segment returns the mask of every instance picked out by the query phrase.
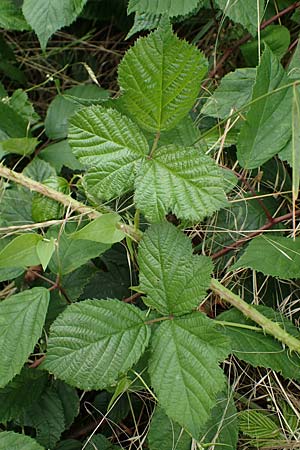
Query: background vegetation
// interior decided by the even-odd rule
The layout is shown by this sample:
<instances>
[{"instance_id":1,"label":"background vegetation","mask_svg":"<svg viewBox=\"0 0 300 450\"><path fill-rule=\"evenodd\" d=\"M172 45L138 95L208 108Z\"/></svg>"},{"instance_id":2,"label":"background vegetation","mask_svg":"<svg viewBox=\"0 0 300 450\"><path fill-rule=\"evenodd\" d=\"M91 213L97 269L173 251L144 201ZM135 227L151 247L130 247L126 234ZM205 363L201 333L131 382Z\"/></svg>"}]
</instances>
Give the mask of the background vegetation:
<instances>
[{"instance_id":1,"label":"background vegetation","mask_svg":"<svg viewBox=\"0 0 300 450\"><path fill-rule=\"evenodd\" d=\"M293 449L300 448L299 399L299 303L300 253L298 193L299 189L300 151L300 3L287 0L254 1L224 0L129 0L2 0L0 7L0 177L0 355L0 449L56 450L107 449Z\"/></svg>"}]
</instances>

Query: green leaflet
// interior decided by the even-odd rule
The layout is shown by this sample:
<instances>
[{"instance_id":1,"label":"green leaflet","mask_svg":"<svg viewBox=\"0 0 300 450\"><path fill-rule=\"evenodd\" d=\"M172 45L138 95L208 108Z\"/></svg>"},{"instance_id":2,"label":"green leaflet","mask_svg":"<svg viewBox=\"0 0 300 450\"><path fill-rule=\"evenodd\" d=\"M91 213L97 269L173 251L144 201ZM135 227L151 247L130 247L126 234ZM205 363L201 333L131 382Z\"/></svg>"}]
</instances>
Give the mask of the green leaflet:
<instances>
[{"instance_id":1,"label":"green leaflet","mask_svg":"<svg viewBox=\"0 0 300 450\"><path fill-rule=\"evenodd\" d=\"M54 144L49 145L39 153L39 157L53 166L58 173L60 172L63 166L67 167L74 170L81 170L83 167L75 157L72 152L71 148L67 140L63 140Z\"/></svg>"},{"instance_id":2,"label":"green leaflet","mask_svg":"<svg viewBox=\"0 0 300 450\"><path fill-rule=\"evenodd\" d=\"M248 410L242 411L239 415L240 429L246 436L250 436L252 438L250 445L257 447L279 445L280 437L284 443L285 438L281 432L280 428L275 421L276 417L272 420L270 412L269 414L254 410Z\"/></svg>"},{"instance_id":3,"label":"green leaflet","mask_svg":"<svg viewBox=\"0 0 300 450\"><path fill-rule=\"evenodd\" d=\"M39 242L43 239L41 235L34 233L26 233L15 238L4 247L0 253L0 268L15 268L17 263L17 265L24 268L27 266L40 265L40 259L37 252L37 246Z\"/></svg>"},{"instance_id":4,"label":"green leaflet","mask_svg":"<svg viewBox=\"0 0 300 450\"><path fill-rule=\"evenodd\" d=\"M0 450L45 450L44 447L40 446L35 440L27 436L10 431L6 432L6 431L0 433Z\"/></svg>"},{"instance_id":5,"label":"green leaflet","mask_svg":"<svg viewBox=\"0 0 300 450\"><path fill-rule=\"evenodd\" d=\"M212 96L208 99L201 111L201 113L217 118L224 119L230 115L233 112L245 106L251 99L253 86L255 82L256 72L256 68L243 68L241 69L237 69L233 72L231 72L223 77L219 86L214 92Z\"/></svg>"},{"instance_id":6,"label":"green leaflet","mask_svg":"<svg viewBox=\"0 0 300 450\"><path fill-rule=\"evenodd\" d=\"M178 16L182 16L186 15L191 12L201 3L203 3L203 0L164 0L129 0L128 7L128 14L135 12L141 13L160 14L166 14L170 17Z\"/></svg>"},{"instance_id":7,"label":"green leaflet","mask_svg":"<svg viewBox=\"0 0 300 450\"><path fill-rule=\"evenodd\" d=\"M172 449L185 450L190 450L191 448L192 440L189 434L184 431L181 426L171 420L164 412L161 408L157 406L153 414L148 435L148 439L150 450L168 450Z\"/></svg>"},{"instance_id":8,"label":"green leaflet","mask_svg":"<svg viewBox=\"0 0 300 450\"><path fill-rule=\"evenodd\" d=\"M54 168L48 163L42 160L37 157L36 157L27 165L22 173L26 176L35 180L42 183L47 180L57 176Z\"/></svg>"},{"instance_id":9,"label":"green leaflet","mask_svg":"<svg viewBox=\"0 0 300 450\"><path fill-rule=\"evenodd\" d=\"M252 104L242 127L238 142L238 160L242 167L250 169L258 167L279 152L285 145L288 141L291 135L291 99L292 93L290 88L284 89L283 86L287 85L289 81L285 72L278 60L266 46L263 53L260 64L257 69L256 81L253 89ZM275 93L272 92L277 89L280 90Z\"/></svg>"},{"instance_id":10,"label":"green leaflet","mask_svg":"<svg viewBox=\"0 0 300 450\"><path fill-rule=\"evenodd\" d=\"M250 326L256 326L253 322L245 318L241 312L235 309L231 309L228 311L224 312L218 316L218 321L228 322L219 330L231 340L232 353L238 358L245 361L255 367L259 366L268 368L281 373L283 377L292 379L293 378L300 379L299 371L300 365L300 359L298 354L290 354L289 351L283 348L281 343L275 340L274 338L259 331L243 328L243 325ZM256 308L267 317L281 324L288 332L296 337L300 336L298 332L291 322L270 308L260 306Z\"/></svg>"},{"instance_id":11,"label":"green leaflet","mask_svg":"<svg viewBox=\"0 0 300 450\"><path fill-rule=\"evenodd\" d=\"M281 59L287 51L290 44L290 34L289 30L285 27L280 25L269 25L266 29L261 31L260 38L260 43L265 43L276 56ZM248 42L241 46L241 50L247 65L254 66L254 67L258 65L258 61L259 47L258 38L257 38L249 42Z\"/></svg>"},{"instance_id":12,"label":"green leaflet","mask_svg":"<svg viewBox=\"0 0 300 450\"><path fill-rule=\"evenodd\" d=\"M11 296L0 303L0 327L1 331L0 340L0 352L1 356L0 367L0 387L4 387L15 375L19 373L41 335L45 319L49 301L49 293L47 289L41 288L34 288Z\"/></svg>"},{"instance_id":13,"label":"green leaflet","mask_svg":"<svg viewBox=\"0 0 300 450\"><path fill-rule=\"evenodd\" d=\"M109 300L87 300L70 305L56 320L51 327L46 360L43 367L71 385L87 390L104 388L114 383L119 375L125 372L136 363L147 346L150 335L149 329L144 323L145 314L132 306L110 298Z\"/></svg>"},{"instance_id":14,"label":"green leaflet","mask_svg":"<svg viewBox=\"0 0 300 450\"><path fill-rule=\"evenodd\" d=\"M22 8L24 16L37 35L42 49L45 50L48 40L52 35L54 33L61 28L72 23L80 13L87 0L64 0L63 2L59 0L24 0Z\"/></svg>"},{"instance_id":15,"label":"green leaflet","mask_svg":"<svg viewBox=\"0 0 300 450\"><path fill-rule=\"evenodd\" d=\"M135 184L136 189L135 200L137 207L143 211L146 217L151 221L160 222L168 212L172 211L177 217L194 221L200 221L222 207L226 206L227 202L224 191L224 183L221 169L216 164L214 160L195 147L183 148L173 145L157 149L152 158L144 159L137 176Z\"/></svg>"},{"instance_id":16,"label":"green leaflet","mask_svg":"<svg viewBox=\"0 0 300 450\"><path fill-rule=\"evenodd\" d=\"M23 138L11 138L0 143L0 148L5 154L10 153L18 154L23 156L32 154L34 151L39 142L37 138L29 138L25 137Z\"/></svg>"},{"instance_id":17,"label":"green leaflet","mask_svg":"<svg viewBox=\"0 0 300 450\"><path fill-rule=\"evenodd\" d=\"M108 244L112 244L121 241L125 237L125 233L118 229L117 229L116 225L120 222L121 217L115 213L109 213L105 214L94 220L84 227L72 235L72 239L77 239L90 240L94 242L99 242Z\"/></svg>"},{"instance_id":18,"label":"green leaflet","mask_svg":"<svg viewBox=\"0 0 300 450\"><path fill-rule=\"evenodd\" d=\"M197 439L201 430L210 416L211 409L216 403L217 393L223 389L225 380L224 374L219 367L219 361L225 359L229 351L227 339L222 339L221 335L217 333L213 322L198 312L183 317L163 322L154 332L151 344L151 356L149 364L149 371L152 385L156 393L161 406L166 411L167 415L177 422Z\"/></svg>"},{"instance_id":19,"label":"green leaflet","mask_svg":"<svg viewBox=\"0 0 300 450\"><path fill-rule=\"evenodd\" d=\"M193 255L192 250L191 242L188 237L169 223L151 226L145 233L139 247L138 260L140 271L140 289L148 295L144 300L147 305L158 310L162 315L181 315L189 312L198 306L200 301L204 298L209 287L212 268L211 260L205 256Z\"/></svg>"},{"instance_id":20,"label":"green leaflet","mask_svg":"<svg viewBox=\"0 0 300 450\"><path fill-rule=\"evenodd\" d=\"M47 111L45 122L45 130L48 137L52 139L59 139L67 137L68 133L69 120L71 116L75 114L82 106L79 102L82 101L90 101L94 100L96 102L103 101L108 98L108 91L105 90L94 85L80 85L67 90L63 94L57 95L51 103ZM73 100L76 99L77 103Z\"/></svg>"},{"instance_id":21,"label":"green leaflet","mask_svg":"<svg viewBox=\"0 0 300 450\"><path fill-rule=\"evenodd\" d=\"M48 240L44 239L38 242L36 249L39 259L44 271L45 271L53 254L55 250L55 240L56 239L52 238Z\"/></svg>"},{"instance_id":22,"label":"green leaflet","mask_svg":"<svg viewBox=\"0 0 300 450\"><path fill-rule=\"evenodd\" d=\"M93 106L83 109L73 116L70 122L69 141L75 155L83 165L90 169L85 178L88 191L97 197L108 199L122 194L133 188L133 185L137 162L149 151L147 141L138 128L130 119L122 115L116 110Z\"/></svg>"},{"instance_id":23,"label":"green leaflet","mask_svg":"<svg viewBox=\"0 0 300 450\"><path fill-rule=\"evenodd\" d=\"M19 418L25 408L30 408L32 404L36 402L45 388L48 378L46 373L25 367L24 367L21 373L18 375L8 384L4 388L0 389L0 422L4 423L13 419Z\"/></svg>"},{"instance_id":24,"label":"green leaflet","mask_svg":"<svg viewBox=\"0 0 300 450\"><path fill-rule=\"evenodd\" d=\"M86 263L91 259L99 256L105 252L111 245L82 240L73 240L71 236L77 229L77 224L69 223L61 233L59 227L51 227L47 233L47 238L51 240L51 238L58 239L57 248L52 257L49 263L49 268L52 273L63 275L68 274Z\"/></svg>"},{"instance_id":25,"label":"green leaflet","mask_svg":"<svg viewBox=\"0 0 300 450\"><path fill-rule=\"evenodd\" d=\"M190 111L197 97L201 82L207 72L207 62L203 54L194 47L172 33L172 28L168 24L164 29L160 28L146 37L138 39L135 44L126 54L119 66L119 84L123 93L123 104L128 114L143 128L151 132L155 133L172 128Z\"/></svg>"},{"instance_id":26,"label":"green leaflet","mask_svg":"<svg viewBox=\"0 0 300 450\"><path fill-rule=\"evenodd\" d=\"M38 402L36 403L24 413L22 424L36 429L36 440L47 449L52 449L58 441L65 427L64 414L63 406L58 394L56 393L54 389L48 388L41 396Z\"/></svg>"},{"instance_id":27,"label":"green leaflet","mask_svg":"<svg viewBox=\"0 0 300 450\"><path fill-rule=\"evenodd\" d=\"M244 268L250 268L261 272L267 275L276 276L283 279L300 278L300 237L294 240L290 238L267 235L263 235L258 237L257 237L251 241L242 257L232 266L231 269Z\"/></svg>"},{"instance_id":28,"label":"green leaflet","mask_svg":"<svg viewBox=\"0 0 300 450\"><path fill-rule=\"evenodd\" d=\"M161 15L159 15L151 13L143 13L136 12L135 14L134 23L132 27L126 37L126 39L128 39L138 32L145 30L151 30L156 28L159 24L161 17Z\"/></svg>"},{"instance_id":29,"label":"green leaflet","mask_svg":"<svg viewBox=\"0 0 300 450\"><path fill-rule=\"evenodd\" d=\"M89 442L87 446L86 445L86 450L93 450L97 449L106 450L122 450L122 448L118 446L112 444L104 435L98 434L91 437L88 442Z\"/></svg>"},{"instance_id":30,"label":"green leaflet","mask_svg":"<svg viewBox=\"0 0 300 450\"><path fill-rule=\"evenodd\" d=\"M256 34L261 18L264 12L264 0L249 0L246 2L242 0L216 0L217 5L222 9L225 15L235 22L242 24L252 35Z\"/></svg>"}]
</instances>

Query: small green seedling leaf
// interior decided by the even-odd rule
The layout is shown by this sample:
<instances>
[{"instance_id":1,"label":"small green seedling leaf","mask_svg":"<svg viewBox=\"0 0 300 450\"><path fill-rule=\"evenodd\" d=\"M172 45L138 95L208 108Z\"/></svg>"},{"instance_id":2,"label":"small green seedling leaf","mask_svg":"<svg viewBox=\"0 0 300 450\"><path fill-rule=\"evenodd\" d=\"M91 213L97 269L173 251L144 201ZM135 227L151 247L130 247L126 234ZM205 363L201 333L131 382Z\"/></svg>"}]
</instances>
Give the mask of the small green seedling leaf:
<instances>
[{"instance_id":1,"label":"small green seedling leaf","mask_svg":"<svg viewBox=\"0 0 300 450\"><path fill-rule=\"evenodd\" d=\"M36 248L39 259L44 271L45 271L52 256L55 250L56 241L53 237L49 240L45 239L38 242L37 246Z\"/></svg>"},{"instance_id":2,"label":"small green seedling leaf","mask_svg":"<svg viewBox=\"0 0 300 450\"><path fill-rule=\"evenodd\" d=\"M12 267L15 268L16 266L20 267L24 267L36 265L40 265L40 260L37 251L37 244L43 239L42 236L35 233L29 233L18 236L9 243L4 248L0 253L0 268L8 268Z\"/></svg>"},{"instance_id":3,"label":"small green seedling leaf","mask_svg":"<svg viewBox=\"0 0 300 450\"><path fill-rule=\"evenodd\" d=\"M78 239L89 240L102 243L111 244L122 241L121 240L125 237L125 233L115 227L120 222L121 218L118 214L114 213L109 213L101 216L70 236L74 239Z\"/></svg>"}]
</instances>

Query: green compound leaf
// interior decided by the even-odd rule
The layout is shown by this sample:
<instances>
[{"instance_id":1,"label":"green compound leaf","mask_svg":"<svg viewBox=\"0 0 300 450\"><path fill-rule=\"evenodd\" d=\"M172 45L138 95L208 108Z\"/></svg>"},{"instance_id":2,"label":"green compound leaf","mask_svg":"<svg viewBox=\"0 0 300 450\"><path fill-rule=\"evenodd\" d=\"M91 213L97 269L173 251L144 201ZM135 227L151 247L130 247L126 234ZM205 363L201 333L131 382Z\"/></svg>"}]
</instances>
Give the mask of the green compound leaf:
<instances>
[{"instance_id":1,"label":"green compound leaf","mask_svg":"<svg viewBox=\"0 0 300 450\"><path fill-rule=\"evenodd\" d=\"M15 375L19 373L41 335L45 319L49 301L49 291L44 288L34 288L20 293L19 293L8 298L0 303L0 327L1 331L0 340L0 352L1 356L0 367L0 387L4 387Z\"/></svg>"},{"instance_id":2,"label":"green compound leaf","mask_svg":"<svg viewBox=\"0 0 300 450\"><path fill-rule=\"evenodd\" d=\"M24 0L23 7L22 6L23 13L27 21L31 26L37 35L42 49L44 50L50 37L58 30L63 27L71 24L75 20L82 10L87 0Z\"/></svg>"},{"instance_id":3,"label":"green compound leaf","mask_svg":"<svg viewBox=\"0 0 300 450\"><path fill-rule=\"evenodd\" d=\"M238 142L238 160L242 167L250 169L258 167L283 149L291 135L291 118L292 90L282 88L289 83L288 77L276 56L275 57L267 46L261 58L261 62L257 70L256 81L253 90L252 100L264 97L252 104L248 113L240 134ZM281 88L277 93L273 93L273 90Z\"/></svg>"},{"instance_id":4,"label":"green compound leaf","mask_svg":"<svg viewBox=\"0 0 300 450\"><path fill-rule=\"evenodd\" d=\"M255 326L255 324L244 316L241 312L235 309L231 309L223 313L218 316L218 321L223 321L224 325L220 330L223 334L231 340L232 353L241 360L245 361L255 367L258 366L268 368L281 373L283 377L293 379L293 378L300 379L300 359L298 354L290 354L289 351L283 348L281 343L270 336L262 333L258 328L258 331L245 328L245 326ZM296 337L299 337L299 333L291 322L270 308L261 306L256 308L267 317L275 322L279 323L291 334Z\"/></svg>"},{"instance_id":5,"label":"green compound leaf","mask_svg":"<svg viewBox=\"0 0 300 450\"><path fill-rule=\"evenodd\" d=\"M232 269L243 268L250 268L271 276L278 277L283 279L300 278L300 238L293 239L284 237L272 236L268 235L268 236L263 235L255 238L251 241L242 257L231 267Z\"/></svg>"},{"instance_id":6,"label":"green compound leaf","mask_svg":"<svg viewBox=\"0 0 300 450\"><path fill-rule=\"evenodd\" d=\"M152 353L150 361L149 370L152 384L162 408L166 411L167 415L177 422L197 439L202 428L210 416L211 410L216 403L216 396L224 387L225 377L218 363L227 357L229 350L227 339L222 339L221 335L217 333L213 322L200 313L194 313L188 316L164 322L155 330L152 341Z\"/></svg>"},{"instance_id":7,"label":"green compound leaf","mask_svg":"<svg viewBox=\"0 0 300 450\"><path fill-rule=\"evenodd\" d=\"M192 254L192 247L190 239L172 225L168 223L151 226L145 233L139 247L138 261L140 269L140 289L148 295L144 300L147 305L158 310L162 315L181 315L192 311L192 309L197 307L206 294L207 289L209 288L212 265L210 258Z\"/></svg>"},{"instance_id":8,"label":"green compound leaf","mask_svg":"<svg viewBox=\"0 0 300 450\"><path fill-rule=\"evenodd\" d=\"M164 29L160 28L146 37L138 39L135 44L126 54L119 66L119 82L123 95L123 105L129 115L143 128L152 132L158 132L172 128L187 114L192 107L197 97L201 82L207 72L207 62L203 54L190 44L174 35L169 25Z\"/></svg>"},{"instance_id":9,"label":"green compound leaf","mask_svg":"<svg viewBox=\"0 0 300 450\"><path fill-rule=\"evenodd\" d=\"M35 440L27 436L10 431L0 432L0 450L45 450L44 447L40 446Z\"/></svg>"},{"instance_id":10,"label":"green compound leaf","mask_svg":"<svg viewBox=\"0 0 300 450\"><path fill-rule=\"evenodd\" d=\"M172 421L165 413L162 408L156 407L155 411L152 418L148 435L148 439L150 450L167 450L174 449L183 450L190 450L191 448L192 440L189 434L184 431L180 425Z\"/></svg>"},{"instance_id":11,"label":"green compound leaf","mask_svg":"<svg viewBox=\"0 0 300 450\"><path fill-rule=\"evenodd\" d=\"M23 267L29 266L36 265L40 264L40 260L37 251L37 246L39 242L43 239L41 235L33 233L29 233L18 236L14 239L5 246L0 253L0 268L15 268L16 266Z\"/></svg>"},{"instance_id":12,"label":"green compound leaf","mask_svg":"<svg viewBox=\"0 0 300 450\"><path fill-rule=\"evenodd\" d=\"M150 221L158 222L162 220L167 213L171 211L179 218L194 221L199 221L210 215L227 204L224 189L224 184L222 172L213 159L203 153L199 149L191 147L183 148L173 145L157 149L152 158L148 158L144 160L139 170L135 185L136 189L135 200L138 207Z\"/></svg>"},{"instance_id":13,"label":"green compound leaf","mask_svg":"<svg viewBox=\"0 0 300 450\"><path fill-rule=\"evenodd\" d=\"M256 73L256 69L252 68L242 68L228 74L223 77L219 86L205 104L200 113L223 119L224 119L232 113L247 104L251 99L253 86L255 82Z\"/></svg>"},{"instance_id":14,"label":"green compound leaf","mask_svg":"<svg viewBox=\"0 0 300 450\"><path fill-rule=\"evenodd\" d=\"M166 14L170 17L178 16L182 16L186 15L196 9L197 6L201 3L203 3L203 0L129 0L128 7L128 14L131 14L133 12L153 14Z\"/></svg>"},{"instance_id":15,"label":"green compound leaf","mask_svg":"<svg viewBox=\"0 0 300 450\"><path fill-rule=\"evenodd\" d=\"M117 300L87 300L69 306L56 320L51 327L46 360L42 366L59 378L64 380L69 384L87 390L104 388L115 382L120 373L124 373L137 362L148 344L150 333L148 328L144 323L144 313L132 306L123 303Z\"/></svg>"},{"instance_id":16,"label":"green compound leaf","mask_svg":"<svg viewBox=\"0 0 300 450\"><path fill-rule=\"evenodd\" d=\"M70 124L69 141L75 155L83 165L90 169L85 178L86 185L89 192L99 198L109 199L115 196L118 196L132 189L133 185L136 167L137 162L149 151L148 145L146 139L132 121L115 110L97 106L92 106L81 110L71 119Z\"/></svg>"},{"instance_id":17,"label":"green compound leaf","mask_svg":"<svg viewBox=\"0 0 300 450\"><path fill-rule=\"evenodd\" d=\"M125 233L116 228L116 226L120 221L121 217L115 213L109 213L105 214L94 220L71 236L73 239L77 239L90 240L94 242L99 242L108 244L112 244L121 241L125 237Z\"/></svg>"},{"instance_id":18,"label":"green compound leaf","mask_svg":"<svg viewBox=\"0 0 300 450\"><path fill-rule=\"evenodd\" d=\"M261 18L264 12L264 0L249 0L246 2L242 0L216 0L217 5L222 9L225 15L229 17L233 21L239 23L245 27L252 35L256 34Z\"/></svg>"}]
</instances>

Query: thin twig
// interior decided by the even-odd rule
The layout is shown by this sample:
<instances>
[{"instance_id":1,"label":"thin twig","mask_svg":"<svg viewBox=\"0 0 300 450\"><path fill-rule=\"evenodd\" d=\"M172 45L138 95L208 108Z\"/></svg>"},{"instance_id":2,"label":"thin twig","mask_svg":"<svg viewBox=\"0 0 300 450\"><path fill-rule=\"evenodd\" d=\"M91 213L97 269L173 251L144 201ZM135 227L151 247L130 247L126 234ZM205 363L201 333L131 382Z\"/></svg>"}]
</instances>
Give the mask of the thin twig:
<instances>
[{"instance_id":1,"label":"thin twig","mask_svg":"<svg viewBox=\"0 0 300 450\"><path fill-rule=\"evenodd\" d=\"M266 230L269 230L273 226L277 224L293 218L293 212L280 216L276 218L272 218L272 221L269 221L264 225L257 230L251 233L247 236L236 241L213 254L211 257L214 260L219 258L225 255L231 251L236 249L240 247L246 243L251 239L261 234ZM300 216L300 210L295 211L295 216Z\"/></svg>"}]
</instances>

